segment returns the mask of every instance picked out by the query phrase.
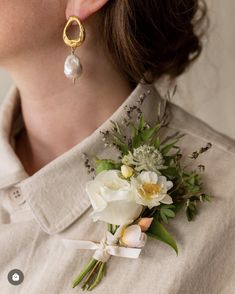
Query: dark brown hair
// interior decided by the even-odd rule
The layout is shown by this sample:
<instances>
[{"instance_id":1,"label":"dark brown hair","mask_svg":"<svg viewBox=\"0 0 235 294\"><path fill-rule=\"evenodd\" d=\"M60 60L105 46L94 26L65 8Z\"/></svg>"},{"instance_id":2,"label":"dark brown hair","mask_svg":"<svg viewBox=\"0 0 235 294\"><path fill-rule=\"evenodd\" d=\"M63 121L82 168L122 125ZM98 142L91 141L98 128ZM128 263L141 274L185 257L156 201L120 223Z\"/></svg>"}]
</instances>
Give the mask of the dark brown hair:
<instances>
[{"instance_id":1,"label":"dark brown hair","mask_svg":"<svg viewBox=\"0 0 235 294\"><path fill-rule=\"evenodd\" d=\"M104 39L108 50L111 54L113 60L128 78L133 83L138 83L142 78L145 82L150 83L164 75L174 78L183 73L190 63L199 56L202 50L201 37L203 30L203 24L206 17L206 6L203 0L110 0L102 9L102 27Z\"/></svg>"}]
</instances>

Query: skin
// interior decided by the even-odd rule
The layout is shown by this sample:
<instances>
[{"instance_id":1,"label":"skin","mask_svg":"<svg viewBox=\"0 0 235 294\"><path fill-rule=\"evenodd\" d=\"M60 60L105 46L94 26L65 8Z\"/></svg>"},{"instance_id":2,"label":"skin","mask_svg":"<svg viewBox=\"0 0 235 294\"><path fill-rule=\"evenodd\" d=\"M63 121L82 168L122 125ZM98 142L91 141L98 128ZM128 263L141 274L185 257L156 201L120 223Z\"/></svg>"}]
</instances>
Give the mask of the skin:
<instances>
[{"instance_id":1,"label":"skin","mask_svg":"<svg viewBox=\"0 0 235 294\"><path fill-rule=\"evenodd\" d=\"M30 0L1 0L0 24L0 66L8 71L20 92L22 111L25 124L25 128L16 139L16 147L15 152L20 159L26 171L31 175L56 158L80 142L88 136L106 120L121 104L133 90L128 82L119 69L114 66L100 39L98 24L100 20L100 10L108 0ZM64 76L63 69L64 60L70 52L70 48L65 45L62 38L62 32L67 20L70 15L75 15L82 21L86 31L86 41L75 51L82 63L84 72L75 85ZM77 27L73 25L72 30L76 31Z\"/></svg>"}]
</instances>

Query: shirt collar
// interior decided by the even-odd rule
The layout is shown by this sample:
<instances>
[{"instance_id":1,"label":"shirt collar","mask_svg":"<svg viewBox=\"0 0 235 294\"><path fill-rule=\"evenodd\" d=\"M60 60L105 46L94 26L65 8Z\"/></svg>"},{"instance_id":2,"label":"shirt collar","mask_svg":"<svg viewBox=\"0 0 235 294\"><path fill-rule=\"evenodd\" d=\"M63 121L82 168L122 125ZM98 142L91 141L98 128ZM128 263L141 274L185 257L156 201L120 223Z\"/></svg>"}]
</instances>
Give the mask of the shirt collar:
<instances>
[{"instance_id":1,"label":"shirt collar","mask_svg":"<svg viewBox=\"0 0 235 294\"><path fill-rule=\"evenodd\" d=\"M0 170L0 189L11 185L15 183L28 177L28 175L24 169L19 159L16 155L12 146L12 137L13 133L16 129L18 115L20 108L19 92L14 84L10 89L7 95L3 101L1 105L0 112Z\"/></svg>"},{"instance_id":2,"label":"shirt collar","mask_svg":"<svg viewBox=\"0 0 235 294\"><path fill-rule=\"evenodd\" d=\"M96 156L100 158L109 158L116 153L112 149L106 149L100 131L104 131L111 130L112 125L110 120L120 123L126 115L128 108L136 104L137 100L147 96L141 107L145 116L151 120L153 109L159 101L160 97L153 84L147 85L140 82L133 91L114 113L99 127L94 132L68 151L55 159L31 176L28 175L14 151L14 143L12 137L17 128L22 121L22 116L20 104L20 96L17 88L14 84L2 103L0 113L0 190L14 185L14 186L21 190L21 194L26 201L40 227L48 234L54 234L63 231L68 227L84 213L90 208L90 202L84 188L87 181L92 179L92 175L88 173L84 163L83 153L87 154L89 158Z\"/></svg>"}]
</instances>

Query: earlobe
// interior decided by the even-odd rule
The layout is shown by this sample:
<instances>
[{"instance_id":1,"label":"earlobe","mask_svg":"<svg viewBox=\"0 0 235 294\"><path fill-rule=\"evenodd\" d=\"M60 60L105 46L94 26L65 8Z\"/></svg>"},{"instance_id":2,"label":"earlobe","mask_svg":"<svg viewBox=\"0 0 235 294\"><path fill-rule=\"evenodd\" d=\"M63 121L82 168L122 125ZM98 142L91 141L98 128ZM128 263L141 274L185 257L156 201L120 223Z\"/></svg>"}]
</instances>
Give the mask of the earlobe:
<instances>
[{"instance_id":1,"label":"earlobe","mask_svg":"<svg viewBox=\"0 0 235 294\"><path fill-rule=\"evenodd\" d=\"M69 17L69 16L74 15L78 17L81 21L83 21L91 15L96 12L104 6L109 0L68 0L68 3L66 9L66 19L70 18Z\"/></svg>"}]
</instances>

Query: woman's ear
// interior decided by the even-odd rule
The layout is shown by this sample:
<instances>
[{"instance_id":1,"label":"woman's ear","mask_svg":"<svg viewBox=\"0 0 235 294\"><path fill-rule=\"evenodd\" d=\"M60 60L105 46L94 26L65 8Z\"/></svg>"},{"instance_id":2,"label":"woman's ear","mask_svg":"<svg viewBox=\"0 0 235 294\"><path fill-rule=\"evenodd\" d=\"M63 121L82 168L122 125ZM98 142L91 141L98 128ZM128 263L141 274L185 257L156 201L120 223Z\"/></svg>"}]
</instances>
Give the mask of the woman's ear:
<instances>
[{"instance_id":1,"label":"woman's ear","mask_svg":"<svg viewBox=\"0 0 235 294\"><path fill-rule=\"evenodd\" d=\"M109 0L68 0L66 10L66 16L67 20L71 15L77 16L81 21L83 21L91 15L96 12L105 5L108 1Z\"/></svg>"}]
</instances>

